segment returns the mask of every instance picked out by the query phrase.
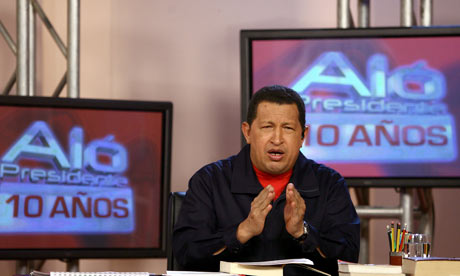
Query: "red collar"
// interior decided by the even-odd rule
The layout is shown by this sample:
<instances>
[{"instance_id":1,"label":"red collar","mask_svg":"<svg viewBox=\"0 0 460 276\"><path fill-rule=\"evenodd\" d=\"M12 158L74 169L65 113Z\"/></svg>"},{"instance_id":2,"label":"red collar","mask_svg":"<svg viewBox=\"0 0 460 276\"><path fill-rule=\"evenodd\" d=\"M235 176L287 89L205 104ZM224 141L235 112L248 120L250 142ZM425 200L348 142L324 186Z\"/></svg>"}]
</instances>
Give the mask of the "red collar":
<instances>
[{"instance_id":1,"label":"red collar","mask_svg":"<svg viewBox=\"0 0 460 276\"><path fill-rule=\"evenodd\" d=\"M292 167L289 171L279 175L273 175L262 171L258 169L253 165L253 168L258 179L260 183L264 188L269 185L273 186L275 190L275 200L279 197L284 190L289 181L293 171Z\"/></svg>"}]
</instances>

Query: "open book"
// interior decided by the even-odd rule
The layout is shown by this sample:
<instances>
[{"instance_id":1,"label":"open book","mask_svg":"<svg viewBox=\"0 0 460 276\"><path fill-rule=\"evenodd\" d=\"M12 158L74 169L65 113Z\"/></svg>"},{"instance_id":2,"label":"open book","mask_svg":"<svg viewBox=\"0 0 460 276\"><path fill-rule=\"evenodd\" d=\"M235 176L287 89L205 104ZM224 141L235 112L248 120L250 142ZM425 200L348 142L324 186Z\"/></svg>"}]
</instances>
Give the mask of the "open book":
<instances>
[{"instance_id":1,"label":"open book","mask_svg":"<svg viewBox=\"0 0 460 276\"><path fill-rule=\"evenodd\" d=\"M310 259L286 259L282 260L278 260L257 262L232 262L220 261L220 271L232 274L241 274L259 276L283 276L283 270L287 266L298 266L310 271L315 272L319 275L330 275L330 274L323 272L312 267L313 263Z\"/></svg>"}]
</instances>

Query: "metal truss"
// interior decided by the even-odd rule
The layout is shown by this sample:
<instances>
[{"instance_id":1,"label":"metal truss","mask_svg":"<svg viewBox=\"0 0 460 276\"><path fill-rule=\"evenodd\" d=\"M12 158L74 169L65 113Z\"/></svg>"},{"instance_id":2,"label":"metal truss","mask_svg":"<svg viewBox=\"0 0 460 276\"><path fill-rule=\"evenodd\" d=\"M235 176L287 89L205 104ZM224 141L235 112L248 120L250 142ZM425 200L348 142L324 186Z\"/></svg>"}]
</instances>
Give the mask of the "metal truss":
<instances>
[{"instance_id":1,"label":"metal truss","mask_svg":"<svg viewBox=\"0 0 460 276\"><path fill-rule=\"evenodd\" d=\"M350 0L337 0L337 27L343 29L356 27L355 26L350 9ZM400 27L409 27L417 25L414 9L414 0L400 0ZM370 0L358 0L358 12L357 19L358 23L357 28L363 28L370 27ZM420 8L420 26L431 26L433 21L433 0L419 0Z\"/></svg>"},{"instance_id":2,"label":"metal truss","mask_svg":"<svg viewBox=\"0 0 460 276\"><path fill-rule=\"evenodd\" d=\"M16 68L2 91L2 95L8 95L16 82L17 89L17 95L26 96L34 96L36 91L36 14L40 18L65 58L67 62L67 70L62 77L52 95L57 98L66 84L67 86L67 97L74 98L79 98L79 69L80 49L79 45L80 41L80 0L67 0L67 47L59 36L37 0L17 0L16 10L17 14L17 43L15 43L0 19L0 32L1 34L16 57Z\"/></svg>"}]
</instances>

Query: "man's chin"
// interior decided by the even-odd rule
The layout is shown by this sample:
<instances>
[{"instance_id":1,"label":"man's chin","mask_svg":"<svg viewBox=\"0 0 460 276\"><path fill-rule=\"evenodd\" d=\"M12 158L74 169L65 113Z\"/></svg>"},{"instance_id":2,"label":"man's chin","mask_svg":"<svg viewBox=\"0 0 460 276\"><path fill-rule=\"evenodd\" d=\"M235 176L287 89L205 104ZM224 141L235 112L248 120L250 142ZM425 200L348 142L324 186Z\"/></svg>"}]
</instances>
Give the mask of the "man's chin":
<instances>
[{"instance_id":1,"label":"man's chin","mask_svg":"<svg viewBox=\"0 0 460 276\"><path fill-rule=\"evenodd\" d=\"M285 167L275 166L271 166L266 169L268 169L267 173L274 175L279 175L285 173L287 171Z\"/></svg>"}]
</instances>

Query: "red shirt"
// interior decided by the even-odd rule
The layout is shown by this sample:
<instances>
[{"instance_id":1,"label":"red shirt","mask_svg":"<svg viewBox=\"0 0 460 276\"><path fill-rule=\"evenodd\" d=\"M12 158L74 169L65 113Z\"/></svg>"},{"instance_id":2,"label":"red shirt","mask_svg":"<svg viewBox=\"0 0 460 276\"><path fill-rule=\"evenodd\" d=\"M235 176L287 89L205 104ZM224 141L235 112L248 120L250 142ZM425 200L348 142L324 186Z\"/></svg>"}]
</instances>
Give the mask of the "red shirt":
<instances>
[{"instance_id":1,"label":"red shirt","mask_svg":"<svg viewBox=\"0 0 460 276\"><path fill-rule=\"evenodd\" d=\"M271 186L274 187L275 191L275 196L274 200L276 200L281 194L289 182L293 170L292 169L282 174L278 175L273 175L259 170L253 165L254 170L258 179L260 183L264 188L269 185L273 185Z\"/></svg>"}]
</instances>

